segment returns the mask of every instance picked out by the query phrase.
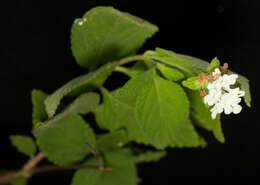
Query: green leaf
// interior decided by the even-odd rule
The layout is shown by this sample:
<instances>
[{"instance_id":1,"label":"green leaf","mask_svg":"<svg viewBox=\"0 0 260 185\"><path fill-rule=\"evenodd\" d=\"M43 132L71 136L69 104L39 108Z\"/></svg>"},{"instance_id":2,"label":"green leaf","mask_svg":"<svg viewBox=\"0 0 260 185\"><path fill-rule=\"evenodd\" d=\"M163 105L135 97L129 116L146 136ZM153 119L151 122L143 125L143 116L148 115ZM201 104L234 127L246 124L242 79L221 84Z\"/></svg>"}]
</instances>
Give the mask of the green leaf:
<instances>
[{"instance_id":1,"label":"green leaf","mask_svg":"<svg viewBox=\"0 0 260 185\"><path fill-rule=\"evenodd\" d=\"M182 73L178 70L174 68L168 67L166 65L162 64L157 64L157 67L164 77L170 80L175 81L179 81L184 79L185 77L183 73Z\"/></svg>"},{"instance_id":2,"label":"green leaf","mask_svg":"<svg viewBox=\"0 0 260 185\"><path fill-rule=\"evenodd\" d=\"M249 80L245 77L241 75L238 75L238 79L237 80L240 84L240 86L241 90L245 91L245 96L243 97L245 102L248 107L251 107L251 96L250 89Z\"/></svg>"},{"instance_id":3,"label":"green leaf","mask_svg":"<svg viewBox=\"0 0 260 185\"><path fill-rule=\"evenodd\" d=\"M92 87L98 87L102 85L110 74L112 73L115 68L117 64L117 62L111 62L113 63L109 63L104 66L103 66L96 71L95 72L91 72L85 75L77 77L61 87L52 94L46 98L45 102L46 110L47 114L48 113L49 117L53 117L57 109L57 108L61 101L63 97L71 93L72 94L76 92L82 91L87 88Z\"/></svg>"},{"instance_id":4,"label":"green leaf","mask_svg":"<svg viewBox=\"0 0 260 185\"><path fill-rule=\"evenodd\" d=\"M80 113L81 114L86 114L90 112L98 105L100 101L100 97L99 94L92 92L88 92L90 93L85 93L76 98L64 111L52 118L52 119L41 124L40 124L34 128L33 132L36 136L40 134L42 132L50 127L58 121L74 114Z\"/></svg>"},{"instance_id":5,"label":"green leaf","mask_svg":"<svg viewBox=\"0 0 260 185\"><path fill-rule=\"evenodd\" d=\"M207 68L207 71L210 72L214 70L214 69L219 67L220 66L220 62L216 56L211 62Z\"/></svg>"},{"instance_id":6,"label":"green leaf","mask_svg":"<svg viewBox=\"0 0 260 185\"><path fill-rule=\"evenodd\" d=\"M136 62L134 66L130 68L123 67L119 66L116 68L116 70L125 74L132 78L134 78L141 74L147 70L148 70L148 67L145 62L141 61L137 61L139 62Z\"/></svg>"},{"instance_id":7,"label":"green leaf","mask_svg":"<svg viewBox=\"0 0 260 185\"><path fill-rule=\"evenodd\" d=\"M134 157L134 162L137 163L151 162L155 162L159 161L159 160L167 155L166 151L147 151L149 152L142 153Z\"/></svg>"},{"instance_id":8,"label":"green leaf","mask_svg":"<svg viewBox=\"0 0 260 185\"><path fill-rule=\"evenodd\" d=\"M191 77L184 81L182 81L182 85L187 88L193 90L198 90L200 89L200 85L198 81L198 77L196 76L192 77Z\"/></svg>"},{"instance_id":9,"label":"green leaf","mask_svg":"<svg viewBox=\"0 0 260 185\"><path fill-rule=\"evenodd\" d=\"M153 75L148 83L144 84L142 91L137 98L136 106L136 110L138 123L148 139L151 144L160 149L164 148L168 146L189 147L194 146L198 146L198 135L189 121L189 104L188 99L183 89L177 84L161 78L160 76Z\"/></svg>"},{"instance_id":10,"label":"green leaf","mask_svg":"<svg viewBox=\"0 0 260 185\"><path fill-rule=\"evenodd\" d=\"M104 99L104 103L95 110L97 123L103 128L109 129L111 131L118 129L123 127L127 129L128 137L132 140L134 140L139 143L150 144L158 148L163 148L167 146L198 146L198 136L188 119L189 111L189 104L185 93L180 86L176 84L156 76L154 69L151 69L139 76L130 80L120 89L112 93L103 90Z\"/></svg>"},{"instance_id":11,"label":"green leaf","mask_svg":"<svg viewBox=\"0 0 260 185\"><path fill-rule=\"evenodd\" d=\"M136 98L142 89L143 85L149 80L150 73L153 71L149 70L134 78L130 79L123 87L111 93L106 90L107 89L102 88L103 100L103 104L95 109L96 121L100 127L113 131L125 127L127 130L128 137L130 140L134 140L139 143L147 143L142 132L138 123L136 122L135 107Z\"/></svg>"},{"instance_id":12,"label":"green leaf","mask_svg":"<svg viewBox=\"0 0 260 185\"><path fill-rule=\"evenodd\" d=\"M128 140L126 132L123 130L119 130L117 131L111 132L107 134L102 135L98 138L97 143L97 149L103 151L108 151L112 150L117 149L123 146Z\"/></svg>"},{"instance_id":13,"label":"green leaf","mask_svg":"<svg viewBox=\"0 0 260 185\"><path fill-rule=\"evenodd\" d=\"M46 99L48 95L47 94L40 90L34 89L31 93L32 102L33 106L33 115L32 113L33 122L34 126L36 123L44 121L48 119L48 116L45 110L44 100Z\"/></svg>"},{"instance_id":14,"label":"green leaf","mask_svg":"<svg viewBox=\"0 0 260 185\"><path fill-rule=\"evenodd\" d=\"M81 169L76 171L73 177L71 185L98 185L98 181L100 181L101 177L103 172L99 170L83 169ZM96 158L91 158L91 159L84 163L84 165L97 165L97 161ZM103 165L103 161L101 157L100 159L102 163Z\"/></svg>"},{"instance_id":15,"label":"green leaf","mask_svg":"<svg viewBox=\"0 0 260 185\"><path fill-rule=\"evenodd\" d=\"M146 21L131 15L127 13L121 12L111 7L97 7L88 11L82 18L76 19L72 27L71 38L71 42L73 54L76 59L77 63L81 66L85 68L91 67L95 67L106 62L116 60L129 55L133 54L142 46L145 41L158 31L158 28L154 25Z\"/></svg>"},{"instance_id":16,"label":"green leaf","mask_svg":"<svg viewBox=\"0 0 260 185\"><path fill-rule=\"evenodd\" d=\"M160 48L156 48L156 51L149 51L145 52L144 56L157 62L163 63L171 67L177 68L178 69L187 77L193 76L196 75L197 69L193 67L191 63L181 58L175 53L171 51L162 49Z\"/></svg>"},{"instance_id":17,"label":"green leaf","mask_svg":"<svg viewBox=\"0 0 260 185\"><path fill-rule=\"evenodd\" d=\"M29 156L33 156L35 154L36 150L36 145L34 141L31 137L22 135L14 135L10 136L10 139L12 143L12 145L16 147L16 148L19 152Z\"/></svg>"},{"instance_id":18,"label":"green leaf","mask_svg":"<svg viewBox=\"0 0 260 185\"><path fill-rule=\"evenodd\" d=\"M72 185L136 185L137 183L137 175L135 166L132 157L132 155L129 150L119 150L121 151L116 151L105 153L105 157L104 161L105 165L113 168L113 171L105 171L103 172L95 170L83 169L78 170L75 174L72 181Z\"/></svg>"},{"instance_id":19,"label":"green leaf","mask_svg":"<svg viewBox=\"0 0 260 185\"><path fill-rule=\"evenodd\" d=\"M89 145L95 148L95 136L93 131L85 121L78 115L72 115L63 119L62 119L55 122L47 129L42 132L37 138L37 142L41 151L45 154L49 161L59 165L65 165L82 160L86 155L90 153Z\"/></svg>"},{"instance_id":20,"label":"green leaf","mask_svg":"<svg viewBox=\"0 0 260 185\"><path fill-rule=\"evenodd\" d=\"M214 135L216 139L222 143L226 142L225 141L224 135L223 135L221 127L220 116L218 115L215 120L211 118L211 113L208 107L207 108L203 101L198 91L188 91L189 97L191 104L192 111L191 112L191 116L195 123L199 126L213 132Z\"/></svg>"}]
</instances>

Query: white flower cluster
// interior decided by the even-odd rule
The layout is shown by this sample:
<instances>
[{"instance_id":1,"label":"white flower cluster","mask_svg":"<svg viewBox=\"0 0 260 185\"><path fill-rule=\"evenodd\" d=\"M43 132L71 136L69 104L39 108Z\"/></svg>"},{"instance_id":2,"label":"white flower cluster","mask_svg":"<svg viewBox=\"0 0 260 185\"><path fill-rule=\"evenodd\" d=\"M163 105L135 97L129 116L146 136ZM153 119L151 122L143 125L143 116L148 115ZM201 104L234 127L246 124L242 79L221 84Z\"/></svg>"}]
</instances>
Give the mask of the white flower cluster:
<instances>
[{"instance_id":1,"label":"white flower cluster","mask_svg":"<svg viewBox=\"0 0 260 185\"><path fill-rule=\"evenodd\" d=\"M237 114L241 112L242 108L239 104L241 101L241 97L245 95L245 92L239 89L239 87L232 89L230 86L235 84L238 77L238 75L234 74L229 75L225 74L222 77L219 68L216 68L212 75L218 78L214 81L208 84L207 88L209 92L208 93L204 98L204 103L210 105L208 106L213 106L210 110L212 114L211 115L212 119L215 119L217 114L219 114L223 112L223 110L225 114L229 114L232 113Z\"/></svg>"}]
</instances>

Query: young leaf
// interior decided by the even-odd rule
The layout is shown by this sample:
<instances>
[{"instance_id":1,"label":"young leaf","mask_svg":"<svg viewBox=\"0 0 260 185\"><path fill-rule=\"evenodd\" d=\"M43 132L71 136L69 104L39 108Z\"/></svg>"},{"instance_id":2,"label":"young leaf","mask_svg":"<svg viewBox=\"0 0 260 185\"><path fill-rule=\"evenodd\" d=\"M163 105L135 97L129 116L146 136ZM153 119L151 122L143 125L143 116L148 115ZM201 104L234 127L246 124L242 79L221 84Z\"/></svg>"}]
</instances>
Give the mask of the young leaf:
<instances>
[{"instance_id":1,"label":"young leaf","mask_svg":"<svg viewBox=\"0 0 260 185\"><path fill-rule=\"evenodd\" d=\"M86 155L90 153L89 145L95 148L95 136L93 131L85 121L78 115L72 115L63 119L62 119L55 122L47 129L39 135L37 137L37 142L41 151L45 154L49 161L59 165L65 165L82 160Z\"/></svg>"},{"instance_id":2,"label":"young leaf","mask_svg":"<svg viewBox=\"0 0 260 185\"><path fill-rule=\"evenodd\" d=\"M16 147L19 152L29 156L33 156L35 154L36 150L36 145L34 141L31 137L27 136L19 135L12 135L14 136L10 136L10 139L12 143L12 145Z\"/></svg>"},{"instance_id":3,"label":"young leaf","mask_svg":"<svg viewBox=\"0 0 260 185\"><path fill-rule=\"evenodd\" d=\"M96 71L95 72L91 72L85 75L77 77L61 87L52 94L46 98L45 102L46 110L47 114L48 112L49 117L53 117L62 98L70 93L72 93L76 91L82 91L87 88L92 87L98 87L102 85L110 74L112 73L115 68L117 64L117 62L111 62L100 68Z\"/></svg>"},{"instance_id":4,"label":"young leaf","mask_svg":"<svg viewBox=\"0 0 260 185\"><path fill-rule=\"evenodd\" d=\"M134 157L134 162L137 163L151 162L155 162L159 161L159 160L167 155L166 151L147 151L149 152L142 153Z\"/></svg>"},{"instance_id":5,"label":"young leaf","mask_svg":"<svg viewBox=\"0 0 260 185\"><path fill-rule=\"evenodd\" d=\"M166 65L162 64L157 64L157 67L164 77L170 80L175 81L179 81L184 79L185 77L185 75L178 70L174 68L168 67Z\"/></svg>"},{"instance_id":6,"label":"young leaf","mask_svg":"<svg viewBox=\"0 0 260 185\"><path fill-rule=\"evenodd\" d=\"M106 171L103 172L95 170L83 169L78 170L75 174L72 181L72 185L136 185L137 183L137 175L135 166L132 157L131 153L127 150L118 150L120 151L116 151L105 153L105 157L104 162L105 166L108 166L113 168L113 170L111 171L106 172Z\"/></svg>"},{"instance_id":7,"label":"young leaf","mask_svg":"<svg viewBox=\"0 0 260 185\"><path fill-rule=\"evenodd\" d=\"M91 67L95 67L106 62L116 60L125 56L133 54L140 48L145 41L158 31L158 29L155 25L151 24L146 21L131 15L127 13L121 12L111 7L97 7L90 10L80 19L76 19L72 27L71 36L71 42L73 54L76 59L77 63L81 66L85 68Z\"/></svg>"},{"instance_id":8,"label":"young leaf","mask_svg":"<svg viewBox=\"0 0 260 185\"><path fill-rule=\"evenodd\" d=\"M192 90L196 90L200 89L200 85L198 81L198 77L196 75L195 77L191 77L184 81L182 81L182 85L187 88Z\"/></svg>"},{"instance_id":9,"label":"young leaf","mask_svg":"<svg viewBox=\"0 0 260 185\"><path fill-rule=\"evenodd\" d=\"M103 151L108 151L120 148L123 145L128 141L127 135L125 131L123 130L117 130L119 131L110 132L109 134L105 134L100 136L97 141L97 149Z\"/></svg>"},{"instance_id":10,"label":"young leaf","mask_svg":"<svg viewBox=\"0 0 260 185\"><path fill-rule=\"evenodd\" d=\"M210 72L214 70L214 69L219 67L220 66L220 62L216 56L211 62L207 68L207 71Z\"/></svg>"},{"instance_id":11,"label":"young leaf","mask_svg":"<svg viewBox=\"0 0 260 185\"><path fill-rule=\"evenodd\" d=\"M48 116L45 110L44 100L46 99L48 95L47 94L40 90L34 89L31 93L32 102L33 106L33 115L32 113L33 122L34 126L36 123L44 121L48 119Z\"/></svg>"},{"instance_id":12,"label":"young leaf","mask_svg":"<svg viewBox=\"0 0 260 185\"><path fill-rule=\"evenodd\" d=\"M62 112L54 117L50 120L43 123L35 127L33 131L35 135L38 135L39 134L50 127L51 125L60 120L77 113L84 114L85 114L91 111L99 104L100 98L99 94L92 92L88 92L90 93L85 93L81 95L77 98Z\"/></svg>"},{"instance_id":13,"label":"young leaf","mask_svg":"<svg viewBox=\"0 0 260 185\"><path fill-rule=\"evenodd\" d=\"M199 126L208 130L212 131L216 139L221 142L224 143L225 141L224 135L223 135L221 127L220 116L217 116L216 120L211 118L211 113L208 107L207 108L203 101L198 91L188 91L189 97L191 104L192 111L191 112L191 116L192 118L195 122Z\"/></svg>"}]
</instances>

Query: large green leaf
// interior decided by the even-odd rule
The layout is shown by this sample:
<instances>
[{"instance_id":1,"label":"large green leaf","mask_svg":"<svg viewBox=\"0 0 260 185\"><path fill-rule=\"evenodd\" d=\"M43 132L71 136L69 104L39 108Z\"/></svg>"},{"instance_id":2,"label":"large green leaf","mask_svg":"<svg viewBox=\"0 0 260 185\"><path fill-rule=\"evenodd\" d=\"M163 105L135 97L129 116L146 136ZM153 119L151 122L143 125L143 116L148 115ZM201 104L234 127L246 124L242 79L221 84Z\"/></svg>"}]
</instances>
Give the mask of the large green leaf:
<instances>
[{"instance_id":1,"label":"large green leaf","mask_svg":"<svg viewBox=\"0 0 260 185\"><path fill-rule=\"evenodd\" d=\"M190 124L189 119L189 104L188 99L184 91L177 83L171 82L153 74L148 82L143 85L142 91L137 98L136 105L136 114L138 123L145 135L149 140L151 144L152 144L158 148L164 148L168 146L175 146L182 147L186 146L190 147L199 145L198 136L192 125Z\"/></svg>"},{"instance_id":2,"label":"large green leaf","mask_svg":"<svg viewBox=\"0 0 260 185\"><path fill-rule=\"evenodd\" d=\"M45 110L44 100L46 99L48 95L42 91L40 90L34 89L31 93L32 102L33 106L33 111L32 116L33 120L32 120L34 125L39 122L40 122L44 121L48 119L48 116Z\"/></svg>"},{"instance_id":3,"label":"large green leaf","mask_svg":"<svg viewBox=\"0 0 260 185\"><path fill-rule=\"evenodd\" d=\"M197 91L188 91L189 96L191 104L191 108L192 108L191 114L192 118L195 122L197 124L201 127L206 129L212 131L214 135L217 140L223 143L225 140L221 127L220 116L218 115L216 119L212 119L211 117L211 113L209 109L204 103L202 98L201 97L199 92Z\"/></svg>"},{"instance_id":4,"label":"large green leaf","mask_svg":"<svg viewBox=\"0 0 260 185\"><path fill-rule=\"evenodd\" d=\"M158 148L163 148L167 146L178 146L180 147L185 146L189 147L198 145L198 136L188 119L189 113L189 104L185 93L179 85L163 79L156 75L154 69L151 69L146 72L130 80L121 88L112 93L110 93L103 89L104 103L95 110L97 123L102 127L112 131L123 127L127 129L128 136L130 139L140 143L150 144Z\"/></svg>"},{"instance_id":5,"label":"large green leaf","mask_svg":"<svg viewBox=\"0 0 260 185\"><path fill-rule=\"evenodd\" d=\"M31 137L22 135L14 135L10 136L10 139L12 143L12 145L16 147L18 151L24 154L29 156L33 156L35 154L36 150L36 145L34 141Z\"/></svg>"},{"instance_id":6,"label":"large green leaf","mask_svg":"<svg viewBox=\"0 0 260 185\"><path fill-rule=\"evenodd\" d=\"M88 92L90 93L85 93L76 98L64 111L52 118L52 119L40 124L41 125L36 125L33 131L34 135L38 135L42 132L50 127L58 121L72 115L73 114L79 113L81 114L85 114L91 111L99 104L100 98L99 94L92 92Z\"/></svg>"},{"instance_id":7,"label":"large green leaf","mask_svg":"<svg viewBox=\"0 0 260 185\"><path fill-rule=\"evenodd\" d=\"M59 120L54 123L37 137L37 142L40 149L50 161L56 164L61 165L65 165L82 160L86 155L90 153L90 149L89 145L95 148L95 136L93 131L85 121L78 115L72 115L63 119Z\"/></svg>"},{"instance_id":8,"label":"large green leaf","mask_svg":"<svg viewBox=\"0 0 260 185\"><path fill-rule=\"evenodd\" d=\"M105 166L113 167L112 171L105 172L101 172L96 170L82 169L78 170L75 174L72 181L72 185L136 185L137 183L137 175L136 170L131 152L128 150L118 150L120 151L116 151L105 153L104 158L104 162Z\"/></svg>"},{"instance_id":9,"label":"large green leaf","mask_svg":"<svg viewBox=\"0 0 260 185\"><path fill-rule=\"evenodd\" d=\"M59 104L63 97L69 94L72 94L76 92L83 91L84 93L84 89L86 89L90 87L98 87L102 85L107 78L113 71L115 68L117 64L117 62L111 62L100 68L97 71L88 73L88 74L81 76L78 77L72 80L61 87L49 96L47 97L45 101L46 111L48 113L49 117L53 117L56 111Z\"/></svg>"},{"instance_id":10,"label":"large green leaf","mask_svg":"<svg viewBox=\"0 0 260 185\"><path fill-rule=\"evenodd\" d=\"M72 50L78 64L84 68L97 66L106 62L116 60L123 57L133 54L141 47L145 40L149 38L159 30L155 25L151 24L146 21L131 15L127 13L121 12L111 7L97 7L88 11L82 18L76 19L72 27L71 40Z\"/></svg>"}]
</instances>

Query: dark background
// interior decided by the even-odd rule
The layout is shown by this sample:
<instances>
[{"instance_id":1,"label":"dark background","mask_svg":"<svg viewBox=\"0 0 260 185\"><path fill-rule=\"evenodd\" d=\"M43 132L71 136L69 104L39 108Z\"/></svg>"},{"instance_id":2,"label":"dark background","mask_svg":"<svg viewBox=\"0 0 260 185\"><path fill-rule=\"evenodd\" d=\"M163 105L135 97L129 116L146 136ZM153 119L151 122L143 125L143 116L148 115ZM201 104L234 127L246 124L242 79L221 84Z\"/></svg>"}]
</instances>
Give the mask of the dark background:
<instances>
[{"instance_id":1,"label":"dark background","mask_svg":"<svg viewBox=\"0 0 260 185\"><path fill-rule=\"evenodd\" d=\"M258 68L260 48L260 0L229 0L189 1L185 0L157 1L110 0L60 1L36 1L31 0L19 1L1 1L0 9L1 15L0 34L1 40L0 47L0 103L1 107L0 134L1 151L0 156L0 168L19 168L27 158L16 152L9 142L8 135L13 134L29 134L31 129L31 107L30 92L34 87L50 93L69 80L86 72L75 63L70 48L70 29L74 19L81 16L90 8L99 5L110 5L148 20L159 26L160 30L155 36L146 43L143 49L153 49L157 46L209 60L216 56L220 58L222 62L228 62L233 70L248 77L251 81L251 89L253 101L250 109L245 106L239 115L223 116L223 128L226 138L226 144L219 144L211 135L206 133L210 145L204 149L169 149L169 155L160 162L140 165L138 170L142 185L198 184L202 185L211 184L224 184L231 185L236 184L255 185L259 177L258 167L260 153L258 149L260 145L259 135L260 127L256 108L257 96L256 91L259 72ZM30 184L44 185L47 183L61 185L69 184L72 172L56 173L36 175L30 180ZM117 74L110 81L113 87L121 83L124 77Z\"/></svg>"}]
</instances>

